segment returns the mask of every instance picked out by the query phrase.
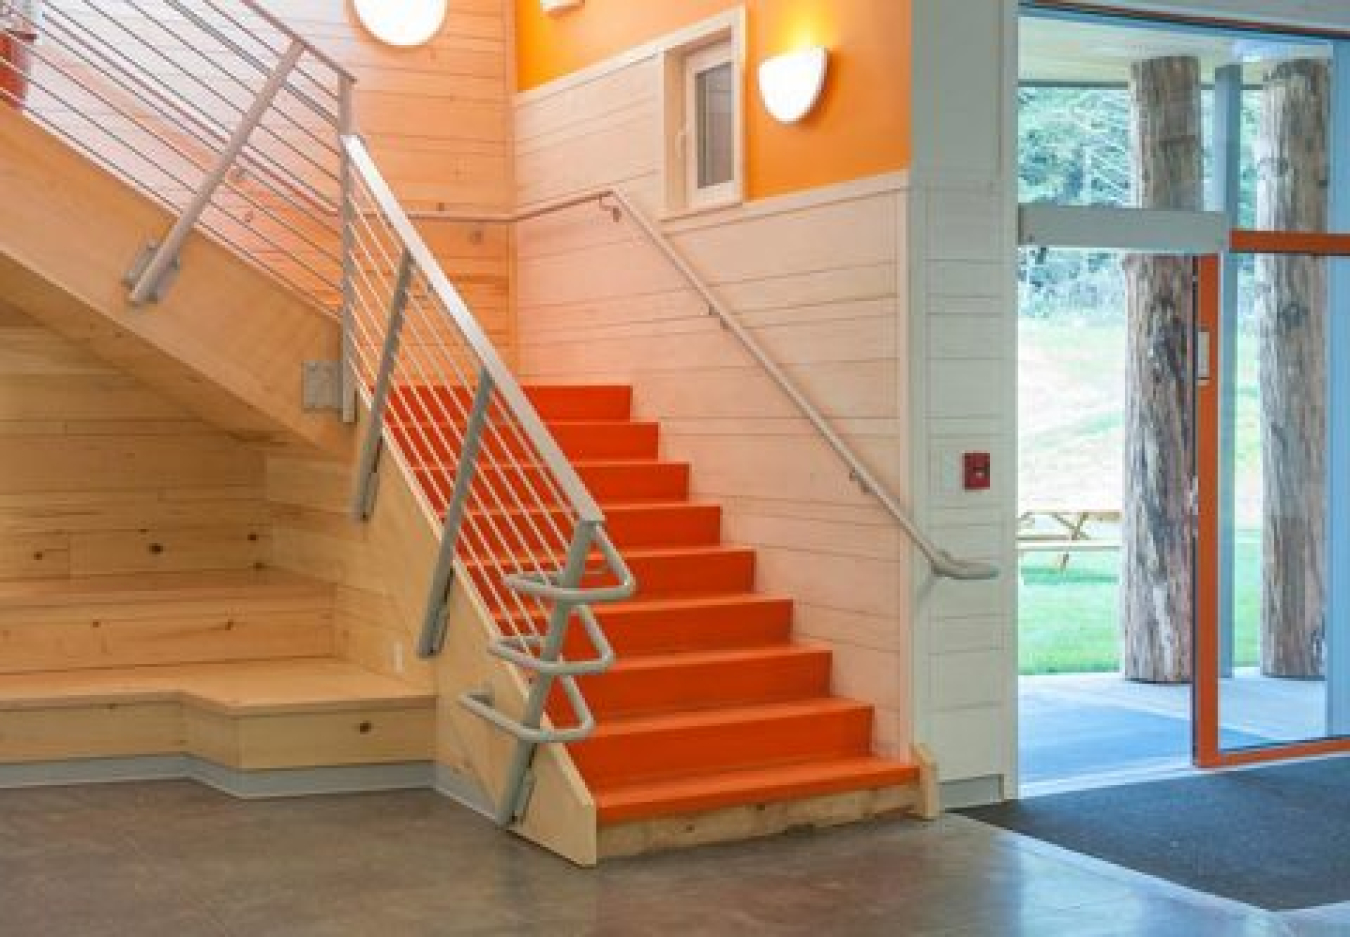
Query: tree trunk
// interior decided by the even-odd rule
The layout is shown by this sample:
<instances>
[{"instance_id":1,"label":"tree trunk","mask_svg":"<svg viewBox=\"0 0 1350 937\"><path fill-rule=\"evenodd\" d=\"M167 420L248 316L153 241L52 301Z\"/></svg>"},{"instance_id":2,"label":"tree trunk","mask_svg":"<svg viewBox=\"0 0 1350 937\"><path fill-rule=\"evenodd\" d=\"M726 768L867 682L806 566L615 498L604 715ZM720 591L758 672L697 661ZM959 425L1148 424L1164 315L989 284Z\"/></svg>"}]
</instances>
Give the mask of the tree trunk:
<instances>
[{"instance_id":1,"label":"tree trunk","mask_svg":"<svg viewBox=\"0 0 1350 937\"><path fill-rule=\"evenodd\" d=\"M1324 674L1326 531L1326 323L1328 304L1326 260L1310 256L1264 256L1258 257L1258 313L1260 338L1261 422L1264 504L1261 666L1264 674L1280 677L1314 678ZM1328 216L1330 67L1324 60L1280 62L1266 78L1259 149L1258 228L1307 232L1326 231Z\"/></svg>"},{"instance_id":2,"label":"tree trunk","mask_svg":"<svg viewBox=\"0 0 1350 937\"><path fill-rule=\"evenodd\" d=\"M1191 469L1191 391L1189 349L1194 303L1193 266L1188 258L1133 254L1124 260L1128 303L1128 345L1125 408L1120 605L1122 636L1122 673L1128 679L1161 683L1187 682L1192 674L1193 530L1190 511ZM1193 57L1169 57L1135 63L1131 69L1135 187L1140 208L1198 210L1202 207L1201 91L1198 60Z\"/></svg>"}]
</instances>

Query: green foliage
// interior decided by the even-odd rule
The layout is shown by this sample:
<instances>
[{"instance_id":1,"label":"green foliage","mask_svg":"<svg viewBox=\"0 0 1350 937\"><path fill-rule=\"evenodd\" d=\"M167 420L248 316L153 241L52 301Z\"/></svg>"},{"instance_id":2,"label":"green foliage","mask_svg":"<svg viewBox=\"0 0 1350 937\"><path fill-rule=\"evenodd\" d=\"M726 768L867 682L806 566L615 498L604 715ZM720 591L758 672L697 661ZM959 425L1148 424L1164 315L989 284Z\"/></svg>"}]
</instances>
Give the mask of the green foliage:
<instances>
[{"instance_id":1,"label":"green foliage","mask_svg":"<svg viewBox=\"0 0 1350 937\"><path fill-rule=\"evenodd\" d=\"M1029 86L1019 89L1019 197L1022 202L1079 205L1132 206L1135 202L1131 146L1132 118L1128 91L1123 88L1082 88ZM1112 321L1124 314L1125 296L1117 255L1098 251L1025 251L1019 264L1020 314L1028 318L1047 319L1070 313L1080 321ZM1259 132L1261 92L1249 90L1244 96L1242 141L1240 226L1255 225L1258 162L1254 148ZM1203 122L1208 140L1212 123L1213 93L1203 94ZM1214 154L1205 147L1206 178L1212 179Z\"/></svg>"}]
</instances>

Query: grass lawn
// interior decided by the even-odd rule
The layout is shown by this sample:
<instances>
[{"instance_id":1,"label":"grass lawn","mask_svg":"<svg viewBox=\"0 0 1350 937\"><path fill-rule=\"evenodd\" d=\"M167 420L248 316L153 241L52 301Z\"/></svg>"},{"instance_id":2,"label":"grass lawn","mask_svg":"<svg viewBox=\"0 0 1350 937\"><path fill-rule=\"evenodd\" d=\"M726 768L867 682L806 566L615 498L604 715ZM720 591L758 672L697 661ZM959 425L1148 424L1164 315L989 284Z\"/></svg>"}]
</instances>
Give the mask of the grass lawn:
<instances>
[{"instance_id":1,"label":"grass lawn","mask_svg":"<svg viewBox=\"0 0 1350 937\"><path fill-rule=\"evenodd\" d=\"M1119 553L1076 553L1063 573L1056 568L1058 554L1029 553L1022 559L1019 598L1019 671L1023 674L1114 672L1119 669L1118 591ZM1255 532L1239 533L1235 561L1236 585L1235 612L1237 624L1236 659L1238 667L1256 664L1258 649L1260 542Z\"/></svg>"}]
</instances>

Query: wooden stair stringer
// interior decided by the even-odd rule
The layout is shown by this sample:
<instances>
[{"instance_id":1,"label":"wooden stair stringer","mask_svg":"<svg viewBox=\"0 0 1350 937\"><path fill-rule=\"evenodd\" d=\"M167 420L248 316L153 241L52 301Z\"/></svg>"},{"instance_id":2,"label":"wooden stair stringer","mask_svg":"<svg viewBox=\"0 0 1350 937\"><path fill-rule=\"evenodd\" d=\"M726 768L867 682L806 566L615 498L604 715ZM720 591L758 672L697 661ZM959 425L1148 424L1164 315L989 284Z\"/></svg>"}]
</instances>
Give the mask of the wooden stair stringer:
<instances>
[{"instance_id":1,"label":"wooden stair stringer","mask_svg":"<svg viewBox=\"0 0 1350 937\"><path fill-rule=\"evenodd\" d=\"M0 108L0 203L5 205L6 223L0 226L0 292L5 302L176 401L212 425L247 438L306 444L333 455L345 455L351 446L351 432L330 412L304 412L300 390L301 361L338 359L340 327L318 307L199 231L190 237L182 253L182 269L162 300L142 310L130 306L122 278L146 242L162 239L175 220L167 210L11 108Z\"/></svg>"},{"instance_id":2,"label":"wooden stair stringer","mask_svg":"<svg viewBox=\"0 0 1350 937\"><path fill-rule=\"evenodd\" d=\"M437 698L436 758L439 765L480 788L494 805L500 800L515 740L465 709L459 701L462 693L490 688L495 706L514 718L523 711L528 684L518 669L488 654L488 646L497 633L494 617L464 584L469 577L461 567L452 590L446 643L433 668ZM368 535L386 587L399 615L413 630L421 626L427 589L439 544L440 521L418 493L411 469L393 449L386 449ZM596 804L565 746L547 745L539 747L533 765L534 785L524 818L512 828L517 834L582 866L594 866L599 858Z\"/></svg>"}]
</instances>

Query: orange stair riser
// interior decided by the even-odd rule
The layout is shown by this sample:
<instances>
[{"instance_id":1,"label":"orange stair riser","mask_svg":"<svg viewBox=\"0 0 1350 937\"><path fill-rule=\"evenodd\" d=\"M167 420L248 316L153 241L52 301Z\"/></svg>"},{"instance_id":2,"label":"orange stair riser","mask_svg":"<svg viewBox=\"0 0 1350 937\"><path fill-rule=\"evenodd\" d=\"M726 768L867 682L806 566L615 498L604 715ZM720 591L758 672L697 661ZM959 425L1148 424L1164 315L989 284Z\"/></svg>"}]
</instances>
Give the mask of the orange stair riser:
<instances>
[{"instance_id":1,"label":"orange stair riser","mask_svg":"<svg viewBox=\"0 0 1350 937\"><path fill-rule=\"evenodd\" d=\"M687 465L668 463L649 463L590 465L582 463L575 467L590 493L599 501L633 503L682 500L687 497L689 476ZM487 463L476 469L474 482L476 506L492 509L508 509L537 504L540 498L558 502L550 475L539 467L517 468L500 467ZM449 468L426 468L417 470L417 475L435 510L443 512L454 482L454 471Z\"/></svg>"},{"instance_id":2,"label":"orange stair riser","mask_svg":"<svg viewBox=\"0 0 1350 937\"><path fill-rule=\"evenodd\" d=\"M720 539L720 509L715 506L695 505L673 505L607 511L606 528L614 542L622 549L668 547L717 546ZM476 522L494 524L501 533L504 552L516 553L558 546L561 536L570 534L572 521L564 512L508 512L476 512L471 512ZM471 545L466 551L469 556L477 554Z\"/></svg>"},{"instance_id":3,"label":"orange stair riser","mask_svg":"<svg viewBox=\"0 0 1350 937\"><path fill-rule=\"evenodd\" d=\"M632 391L628 386L593 386L547 387L525 387L526 394L544 421L626 421L630 417ZM393 388L389 399L390 413L399 421L439 421L447 416L458 419L468 413L473 395L472 391L464 388L426 385L414 386L405 385Z\"/></svg>"},{"instance_id":4,"label":"orange stair riser","mask_svg":"<svg viewBox=\"0 0 1350 937\"><path fill-rule=\"evenodd\" d=\"M721 724L666 728L658 731L605 733L603 729L589 739L569 746L574 759L584 778L596 789L608 784L729 770L759 764L786 763L870 752L872 713L869 707L860 706L778 718Z\"/></svg>"},{"instance_id":5,"label":"orange stair riser","mask_svg":"<svg viewBox=\"0 0 1350 937\"><path fill-rule=\"evenodd\" d=\"M619 668L602 675L584 678L581 683L586 700L598 718L646 713L740 705L824 696L830 691L831 656L827 650L811 653L794 653L747 660L740 659L656 668ZM566 708L551 708L551 712L565 717Z\"/></svg>"},{"instance_id":6,"label":"orange stair riser","mask_svg":"<svg viewBox=\"0 0 1350 937\"><path fill-rule=\"evenodd\" d=\"M912 784L918 782L919 772L915 766L891 762L887 767L864 772L841 771L833 776L768 784L757 790L748 791L738 788L728 788L712 782L698 790L674 797L655 794L643 798L641 789L626 791L622 797L600 794L597 798L597 818L602 825L673 816L681 816L752 804L776 803L848 792Z\"/></svg>"},{"instance_id":7,"label":"orange stair riser","mask_svg":"<svg viewBox=\"0 0 1350 937\"><path fill-rule=\"evenodd\" d=\"M640 607L620 612L597 605L595 611L606 636L620 657L702 650L712 650L755 647L788 642L791 636L792 602L787 599L748 599L735 605L646 610ZM572 629L564 646L564 656L580 659L595 656L595 650L580 629Z\"/></svg>"},{"instance_id":8,"label":"orange stair riser","mask_svg":"<svg viewBox=\"0 0 1350 937\"><path fill-rule=\"evenodd\" d=\"M568 459L580 461L591 460L656 460L659 451L658 430L656 424L615 422L611 423L553 423L552 434ZM390 430L399 446L415 464L434 462L453 462L453 456L461 449L462 427L419 422L391 422ZM538 457L531 443L509 428L501 428L496 432L488 433L484 439L482 452L489 461L509 462L522 460L535 461Z\"/></svg>"},{"instance_id":9,"label":"orange stair riser","mask_svg":"<svg viewBox=\"0 0 1350 937\"><path fill-rule=\"evenodd\" d=\"M639 584L637 596L650 598L687 595L746 592L753 587L755 555L752 551L737 550L667 556L631 556L626 559ZM495 609L501 607L492 594L493 571L480 563L469 563L469 569L490 607ZM615 583L612 573L590 573L582 578L582 586L587 589Z\"/></svg>"}]
</instances>

